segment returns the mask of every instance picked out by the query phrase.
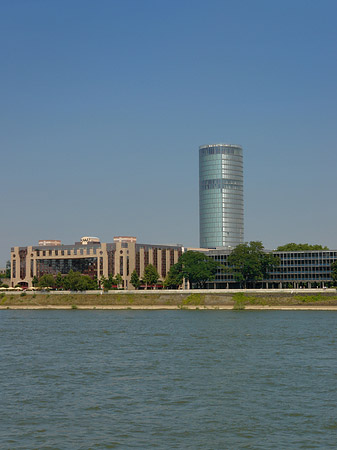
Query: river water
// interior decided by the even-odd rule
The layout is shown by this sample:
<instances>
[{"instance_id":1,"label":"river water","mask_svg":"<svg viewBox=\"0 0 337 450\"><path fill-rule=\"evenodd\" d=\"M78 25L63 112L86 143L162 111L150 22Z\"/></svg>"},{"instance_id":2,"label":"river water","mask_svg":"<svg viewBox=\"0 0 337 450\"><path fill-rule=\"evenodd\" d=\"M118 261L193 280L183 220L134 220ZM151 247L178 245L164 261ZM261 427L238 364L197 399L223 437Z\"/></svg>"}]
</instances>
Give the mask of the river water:
<instances>
[{"instance_id":1,"label":"river water","mask_svg":"<svg viewBox=\"0 0 337 450\"><path fill-rule=\"evenodd\" d=\"M0 449L46 449L50 450L129 449L216 449L335 448L337 444L337 312L300 311L59 311L0 311L0 380L1 390L0 413Z\"/></svg>"}]
</instances>

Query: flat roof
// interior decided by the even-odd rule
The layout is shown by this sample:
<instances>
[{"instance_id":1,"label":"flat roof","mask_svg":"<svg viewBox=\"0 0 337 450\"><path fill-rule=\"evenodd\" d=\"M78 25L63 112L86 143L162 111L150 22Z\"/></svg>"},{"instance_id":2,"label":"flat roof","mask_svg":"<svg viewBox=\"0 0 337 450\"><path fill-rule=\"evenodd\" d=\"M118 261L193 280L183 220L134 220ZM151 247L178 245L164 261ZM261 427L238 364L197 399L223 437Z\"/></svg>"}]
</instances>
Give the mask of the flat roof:
<instances>
[{"instance_id":1,"label":"flat roof","mask_svg":"<svg viewBox=\"0 0 337 450\"><path fill-rule=\"evenodd\" d=\"M207 148L212 147L218 147L216 146L223 147L229 147L240 148L242 151L242 149L241 145L231 144L218 143L216 144L208 144L199 146L199 149Z\"/></svg>"}]
</instances>

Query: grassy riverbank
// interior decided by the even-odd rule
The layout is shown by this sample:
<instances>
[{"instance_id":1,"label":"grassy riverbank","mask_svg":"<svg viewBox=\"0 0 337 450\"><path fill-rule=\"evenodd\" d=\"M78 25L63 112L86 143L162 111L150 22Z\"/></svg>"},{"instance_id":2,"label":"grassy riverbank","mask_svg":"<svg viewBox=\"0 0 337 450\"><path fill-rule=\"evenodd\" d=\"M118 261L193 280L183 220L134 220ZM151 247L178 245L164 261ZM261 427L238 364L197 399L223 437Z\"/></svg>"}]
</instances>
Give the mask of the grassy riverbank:
<instances>
[{"instance_id":1,"label":"grassy riverbank","mask_svg":"<svg viewBox=\"0 0 337 450\"><path fill-rule=\"evenodd\" d=\"M233 293L229 291L219 293L215 291L201 292L175 292L165 291L149 292L145 291L133 292L94 294L86 293L38 293L12 293L8 292L0 294L0 309L15 308L70 308L74 309L81 308L136 308L178 308L183 309L194 308L201 308L248 309L262 309L280 307L310 307L337 307L337 291L312 293L300 292L282 292L276 290L272 292L237 292Z\"/></svg>"}]
</instances>

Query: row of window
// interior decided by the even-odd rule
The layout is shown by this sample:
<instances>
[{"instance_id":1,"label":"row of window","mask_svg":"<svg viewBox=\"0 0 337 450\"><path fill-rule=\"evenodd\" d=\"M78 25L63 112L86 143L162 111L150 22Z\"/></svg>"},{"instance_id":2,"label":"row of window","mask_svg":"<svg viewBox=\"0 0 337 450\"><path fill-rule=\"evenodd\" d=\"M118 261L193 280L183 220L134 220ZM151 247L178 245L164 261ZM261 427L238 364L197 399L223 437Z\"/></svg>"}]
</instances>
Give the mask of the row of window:
<instances>
[{"instance_id":1,"label":"row of window","mask_svg":"<svg viewBox=\"0 0 337 450\"><path fill-rule=\"evenodd\" d=\"M96 254L96 249L85 249L81 248L79 249L73 248L75 249L61 250L36 250L36 255L37 257L44 256L61 256L80 255L85 255Z\"/></svg>"},{"instance_id":2,"label":"row of window","mask_svg":"<svg viewBox=\"0 0 337 450\"><path fill-rule=\"evenodd\" d=\"M45 274L51 274L55 275L60 272L62 274L68 274L70 270L77 271L81 272L82 274L86 274L92 277L97 276L97 258L78 258L74 259L70 258L68 259L40 259L36 260L36 270L38 278Z\"/></svg>"},{"instance_id":3,"label":"row of window","mask_svg":"<svg viewBox=\"0 0 337 450\"><path fill-rule=\"evenodd\" d=\"M220 223L236 223L240 224L243 223L244 218L242 213L230 213L222 214L210 213L210 214L201 218L200 223L201 224Z\"/></svg>"},{"instance_id":4,"label":"row of window","mask_svg":"<svg viewBox=\"0 0 337 450\"><path fill-rule=\"evenodd\" d=\"M230 159L226 160L214 159L212 160L206 160L200 161L199 168L199 175L203 173L204 170L216 171L222 168L223 169L234 170L243 173L243 164L242 160L234 160Z\"/></svg>"},{"instance_id":5,"label":"row of window","mask_svg":"<svg viewBox=\"0 0 337 450\"><path fill-rule=\"evenodd\" d=\"M209 202L211 201L220 203L219 202L227 200L228 200L232 201L229 203L239 203L243 204L243 194L240 192L233 191L227 192L216 191L212 191L204 192L206 191L201 191L199 197L201 201Z\"/></svg>"},{"instance_id":6,"label":"row of window","mask_svg":"<svg viewBox=\"0 0 337 450\"><path fill-rule=\"evenodd\" d=\"M204 209L200 215L200 221L208 221L206 222L212 221L212 218L216 219L216 218L223 221L230 217L234 217L239 218L243 220L244 216L243 211L242 209L227 208L223 207L224 208L209 208L209 209L205 211Z\"/></svg>"},{"instance_id":7,"label":"row of window","mask_svg":"<svg viewBox=\"0 0 337 450\"><path fill-rule=\"evenodd\" d=\"M203 173L202 176L199 177L200 181L206 180L209 179L226 178L233 179L243 182L243 175L238 173L234 173L231 171L222 171L221 170L214 172L215 171L211 172L211 171Z\"/></svg>"},{"instance_id":8,"label":"row of window","mask_svg":"<svg viewBox=\"0 0 337 450\"><path fill-rule=\"evenodd\" d=\"M199 170L199 176L200 176L206 172L212 172L210 173L217 172L223 170L231 172L233 171L234 172L242 175L243 173L243 165L237 162L232 163L231 161L212 161L211 163L201 164L200 163Z\"/></svg>"},{"instance_id":9,"label":"row of window","mask_svg":"<svg viewBox=\"0 0 337 450\"><path fill-rule=\"evenodd\" d=\"M327 251L325 252L317 252L301 253L303 252L295 253L281 253L275 252L273 253L283 259L291 259L320 258L326 258L326 259L334 257L337 258L337 252Z\"/></svg>"},{"instance_id":10,"label":"row of window","mask_svg":"<svg viewBox=\"0 0 337 450\"><path fill-rule=\"evenodd\" d=\"M199 151L199 155L202 157L209 155L220 155L218 154L225 155L235 155L243 157L242 156L242 150L241 148L233 147L217 147L219 146L215 147L201 148Z\"/></svg>"},{"instance_id":11,"label":"row of window","mask_svg":"<svg viewBox=\"0 0 337 450\"><path fill-rule=\"evenodd\" d=\"M243 164L242 160L228 159L227 160L223 159L222 160L218 159L207 160L203 159L205 160L200 161L199 168L199 174L201 174L203 170L217 170L221 167L225 169L226 168L230 170L237 170L242 172L243 170Z\"/></svg>"},{"instance_id":12,"label":"row of window","mask_svg":"<svg viewBox=\"0 0 337 450\"><path fill-rule=\"evenodd\" d=\"M335 260L334 258L329 258L331 259L323 259L325 260L320 259L308 261L299 260L293 261L289 261L289 262L281 260L280 265L277 270L288 270L296 268L303 271L303 267L306 267L314 269L321 266L324 267L330 267L331 265Z\"/></svg>"},{"instance_id":13,"label":"row of window","mask_svg":"<svg viewBox=\"0 0 337 450\"><path fill-rule=\"evenodd\" d=\"M219 189L224 189L230 191L234 190L236 191L243 192L243 187L238 185L233 184L229 184L226 180L221 180L224 182L222 183L219 182L218 184L214 183L207 183L207 182L202 185L200 189L202 190Z\"/></svg>"}]
</instances>

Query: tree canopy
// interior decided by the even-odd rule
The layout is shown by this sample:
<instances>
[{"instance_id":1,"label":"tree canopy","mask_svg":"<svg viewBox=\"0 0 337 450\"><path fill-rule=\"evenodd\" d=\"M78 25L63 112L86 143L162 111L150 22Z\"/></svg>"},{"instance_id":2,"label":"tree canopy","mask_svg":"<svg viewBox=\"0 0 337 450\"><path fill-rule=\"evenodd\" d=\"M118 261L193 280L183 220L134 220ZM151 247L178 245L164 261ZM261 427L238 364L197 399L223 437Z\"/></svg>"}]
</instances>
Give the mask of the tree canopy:
<instances>
[{"instance_id":1,"label":"tree canopy","mask_svg":"<svg viewBox=\"0 0 337 450\"><path fill-rule=\"evenodd\" d=\"M214 280L216 274L218 269L219 268L223 267L220 263L215 261L211 258L204 254L200 252L191 251L187 251L180 256L178 262L181 266L182 277L190 281L191 289L194 283L197 287L201 288L205 286L206 282Z\"/></svg>"},{"instance_id":2,"label":"tree canopy","mask_svg":"<svg viewBox=\"0 0 337 450\"><path fill-rule=\"evenodd\" d=\"M50 287L54 287L55 285L55 280L52 274L45 274L41 276L38 282L38 286L42 288Z\"/></svg>"},{"instance_id":3,"label":"tree canopy","mask_svg":"<svg viewBox=\"0 0 337 450\"><path fill-rule=\"evenodd\" d=\"M134 288L137 289L140 287L140 283L141 283L137 272L138 271L134 270L131 275L130 281Z\"/></svg>"},{"instance_id":4,"label":"tree canopy","mask_svg":"<svg viewBox=\"0 0 337 450\"><path fill-rule=\"evenodd\" d=\"M170 269L164 281L164 287L167 289L178 289L180 285L181 285L183 281L182 264L183 263L178 262L170 267Z\"/></svg>"},{"instance_id":5,"label":"tree canopy","mask_svg":"<svg viewBox=\"0 0 337 450\"><path fill-rule=\"evenodd\" d=\"M117 286L118 289L119 287L119 286L123 284L123 279L120 273L116 274L116 275L114 279L115 283Z\"/></svg>"},{"instance_id":6,"label":"tree canopy","mask_svg":"<svg viewBox=\"0 0 337 450\"><path fill-rule=\"evenodd\" d=\"M11 278L11 263L9 259L6 263L6 270L5 277L7 278Z\"/></svg>"},{"instance_id":7,"label":"tree canopy","mask_svg":"<svg viewBox=\"0 0 337 450\"><path fill-rule=\"evenodd\" d=\"M279 259L271 253L265 253L262 242L258 241L251 241L250 243L246 243L236 246L229 256L228 258L229 270L232 271L234 276L238 282L243 283L246 288L247 282L254 282L263 280L267 276L268 270L275 266L279 265Z\"/></svg>"},{"instance_id":8,"label":"tree canopy","mask_svg":"<svg viewBox=\"0 0 337 450\"><path fill-rule=\"evenodd\" d=\"M334 282L337 282L337 261L334 261L331 265L331 277Z\"/></svg>"},{"instance_id":9,"label":"tree canopy","mask_svg":"<svg viewBox=\"0 0 337 450\"><path fill-rule=\"evenodd\" d=\"M156 285L159 279L159 275L156 268L151 264L148 264L145 268L143 276L143 281L146 285Z\"/></svg>"},{"instance_id":10,"label":"tree canopy","mask_svg":"<svg viewBox=\"0 0 337 450\"><path fill-rule=\"evenodd\" d=\"M42 288L52 287L61 288L68 290L80 291L87 290L92 290L97 288L97 282L91 278L87 275L83 275L79 272L75 272L70 270L68 274L63 277L60 272L55 277L51 274L45 274L40 277L38 281L36 277L33 278L33 285L37 285Z\"/></svg>"},{"instance_id":11,"label":"tree canopy","mask_svg":"<svg viewBox=\"0 0 337 450\"><path fill-rule=\"evenodd\" d=\"M284 245L277 247L276 251L301 251L320 250L329 250L328 247L317 244L312 245L307 243L303 244L289 243Z\"/></svg>"},{"instance_id":12,"label":"tree canopy","mask_svg":"<svg viewBox=\"0 0 337 450\"><path fill-rule=\"evenodd\" d=\"M98 287L97 286L96 282L87 275L83 275L79 272L75 272L71 270L70 270L68 274L63 278L63 287L68 290L80 291L96 289Z\"/></svg>"}]
</instances>

